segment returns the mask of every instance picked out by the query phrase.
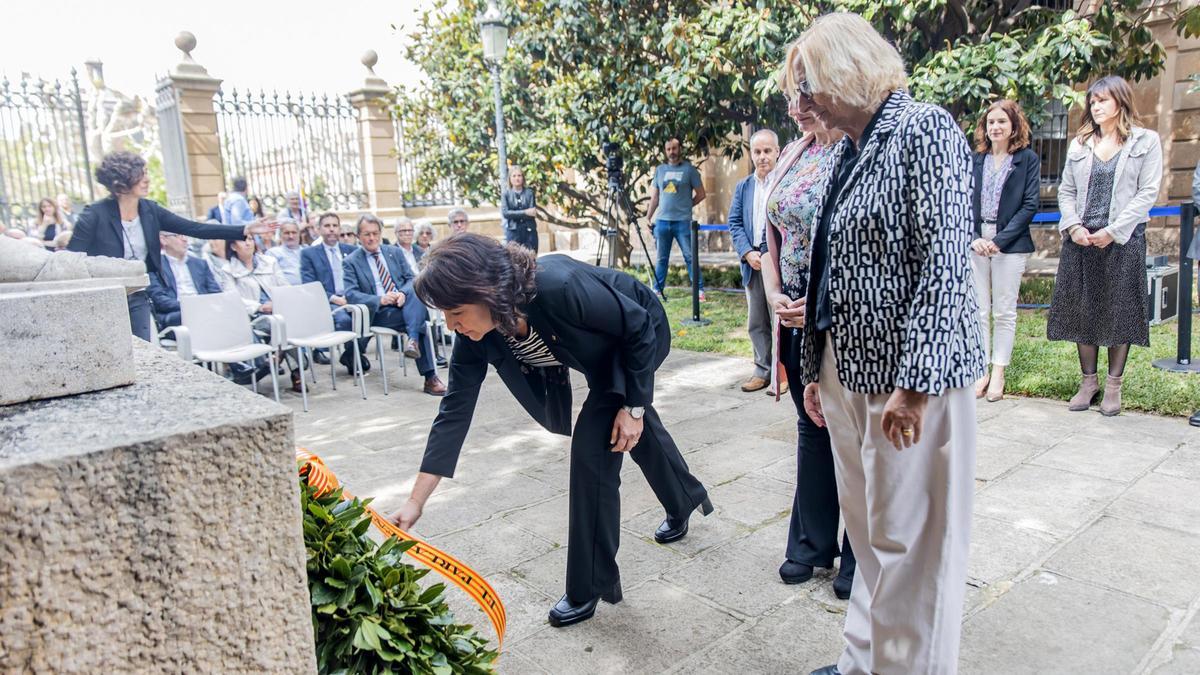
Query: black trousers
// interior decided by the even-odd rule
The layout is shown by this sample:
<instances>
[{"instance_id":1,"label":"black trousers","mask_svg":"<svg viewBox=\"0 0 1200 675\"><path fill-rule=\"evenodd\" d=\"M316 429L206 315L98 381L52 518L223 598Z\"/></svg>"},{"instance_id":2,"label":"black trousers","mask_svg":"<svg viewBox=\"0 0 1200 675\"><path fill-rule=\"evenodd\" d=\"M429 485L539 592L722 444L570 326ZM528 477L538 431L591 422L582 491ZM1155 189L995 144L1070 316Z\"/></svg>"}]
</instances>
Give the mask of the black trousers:
<instances>
[{"instance_id":1,"label":"black trousers","mask_svg":"<svg viewBox=\"0 0 1200 675\"><path fill-rule=\"evenodd\" d=\"M506 242L515 242L537 253L539 244L539 236L536 227L532 227L521 225L517 225L511 229L506 228L504 232Z\"/></svg>"},{"instance_id":2,"label":"black trousers","mask_svg":"<svg viewBox=\"0 0 1200 675\"><path fill-rule=\"evenodd\" d=\"M781 328L780 353L791 386L789 390L798 413L797 483L789 529L786 556L788 560L817 567L832 568L834 559L839 555L837 535L840 513L833 455L828 430L817 426L809 417L803 406L803 379L794 350L798 340L792 340L791 329ZM839 574L852 577L856 563L848 538L843 536L840 552L842 560Z\"/></svg>"},{"instance_id":3,"label":"black trousers","mask_svg":"<svg viewBox=\"0 0 1200 675\"><path fill-rule=\"evenodd\" d=\"M128 294L127 299L128 310L130 315L131 330L133 335L149 343L152 339L152 308L148 293L144 290L141 290Z\"/></svg>"},{"instance_id":4,"label":"black trousers","mask_svg":"<svg viewBox=\"0 0 1200 675\"><path fill-rule=\"evenodd\" d=\"M623 403L619 396L592 391L584 402L573 431L570 462L569 522L566 580L566 593L573 602L580 603L590 600L612 587L619 576L616 560L620 529L620 471L624 453L611 452L609 441L614 420ZM645 407L643 435L630 453L670 518L686 518L707 496L707 490L690 472L679 450L653 407Z\"/></svg>"}]
</instances>

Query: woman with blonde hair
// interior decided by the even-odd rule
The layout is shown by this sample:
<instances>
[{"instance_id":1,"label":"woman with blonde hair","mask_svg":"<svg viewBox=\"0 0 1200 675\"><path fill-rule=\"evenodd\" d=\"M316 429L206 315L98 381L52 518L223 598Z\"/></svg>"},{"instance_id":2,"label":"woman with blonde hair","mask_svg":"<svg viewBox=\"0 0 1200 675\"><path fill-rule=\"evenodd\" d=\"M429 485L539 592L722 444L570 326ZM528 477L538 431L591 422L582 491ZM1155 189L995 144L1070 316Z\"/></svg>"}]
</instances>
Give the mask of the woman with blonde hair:
<instances>
[{"instance_id":1,"label":"woman with blonde hair","mask_svg":"<svg viewBox=\"0 0 1200 675\"><path fill-rule=\"evenodd\" d=\"M975 396L993 402L1003 398L1005 368L1009 365L1016 331L1018 294L1027 259L1035 249L1029 228L1039 204L1040 174L1040 158L1030 147L1030 126L1018 103L1003 98L989 105L978 122L975 135L973 214L975 239L971 243L975 283L979 298L979 314L985 353L991 364L991 373L983 376L976 384ZM989 327L989 313L995 328Z\"/></svg>"},{"instance_id":2,"label":"woman with blonde hair","mask_svg":"<svg viewBox=\"0 0 1200 675\"><path fill-rule=\"evenodd\" d=\"M966 582L974 483L976 418L972 385L986 370L968 247L972 239L970 146L951 114L938 107L914 101L906 90L906 75L900 55L861 16L837 12L819 18L799 37L792 67L798 110L847 135L834 148L824 194L816 203L808 291L803 308L800 356L806 410L815 423L829 428L843 518L857 564L844 631L845 647L838 663L816 673L951 673L956 671Z\"/></svg>"},{"instance_id":3,"label":"woman with blonde hair","mask_svg":"<svg viewBox=\"0 0 1200 675\"><path fill-rule=\"evenodd\" d=\"M1063 242L1047 325L1047 338L1076 342L1082 376L1080 387L1068 404L1071 411L1087 411L1101 392L1097 375L1099 346L1108 347L1108 370L1099 411L1109 417L1120 413L1122 380L1130 345L1149 346L1145 284L1146 224L1161 184L1163 165L1159 135L1139 125L1131 86L1121 77L1108 76L1089 86L1080 131L1069 147L1058 196Z\"/></svg>"}]
</instances>

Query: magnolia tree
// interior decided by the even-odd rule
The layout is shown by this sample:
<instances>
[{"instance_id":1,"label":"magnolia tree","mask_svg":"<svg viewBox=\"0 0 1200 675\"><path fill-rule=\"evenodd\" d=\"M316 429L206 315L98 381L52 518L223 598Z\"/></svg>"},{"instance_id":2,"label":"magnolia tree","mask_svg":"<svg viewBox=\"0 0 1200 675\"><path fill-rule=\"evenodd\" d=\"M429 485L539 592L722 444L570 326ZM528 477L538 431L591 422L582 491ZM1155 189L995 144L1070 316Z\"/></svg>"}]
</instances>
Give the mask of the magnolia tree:
<instances>
[{"instance_id":1,"label":"magnolia tree","mask_svg":"<svg viewBox=\"0 0 1200 675\"><path fill-rule=\"evenodd\" d=\"M503 66L503 101L509 161L524 167L527 182L538 190L543 220L571 227L615 225L605 220L606 179L601 144L610 138L622 148L631 203L641 213L648 198L648 178L661 157L662 144L674 134L682 139L686 153L701 161L715 153L738 156L745 150L744 128L759 126L791 131L776 82L785 48L816 16L829 11L852 11L866 17L899 49L909 67L911 92L919 99L943 105L967 127L987 103L1002 96L1019 100L1036 124L1053 100L1072 105L1080 99L1076 84L1111 72L1133 79L1151 78L1163 67L1164 51L1147 24L1158 18L1176 18L1175 3L1114 0L1085 3L1094 9L1081 14L1023 0L841 0L826 2L783 0L731 3L714 0L510 0L503 7L510 29L509 50ZM396 90L396 106L411 146L420 149L419 172L429 182L452 175L472 203L498 201L491 84L474 19L483 9L481 0L436 1L407 40L407 57L427 74L424 84Z\"/></svg>"}]
</instances>

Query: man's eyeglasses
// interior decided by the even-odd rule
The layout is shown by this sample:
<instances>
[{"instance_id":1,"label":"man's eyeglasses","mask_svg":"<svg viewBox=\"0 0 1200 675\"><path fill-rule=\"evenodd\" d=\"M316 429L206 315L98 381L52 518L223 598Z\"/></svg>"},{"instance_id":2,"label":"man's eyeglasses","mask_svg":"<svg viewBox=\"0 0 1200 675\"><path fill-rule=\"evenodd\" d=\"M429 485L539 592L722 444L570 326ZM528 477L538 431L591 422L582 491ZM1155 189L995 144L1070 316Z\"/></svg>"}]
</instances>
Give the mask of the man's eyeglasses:
<instances>
[{"instance_id":1,"label":"man's eyeglasses","mask_svg":"<svg viewBox=\"0 0 1200 675\"><path fill-rule=\"evenodd\" d=\"M397 235L404 234L411 234L415 231L412 229L399 229L394 231Z\"/></svg>"}]
</instances>

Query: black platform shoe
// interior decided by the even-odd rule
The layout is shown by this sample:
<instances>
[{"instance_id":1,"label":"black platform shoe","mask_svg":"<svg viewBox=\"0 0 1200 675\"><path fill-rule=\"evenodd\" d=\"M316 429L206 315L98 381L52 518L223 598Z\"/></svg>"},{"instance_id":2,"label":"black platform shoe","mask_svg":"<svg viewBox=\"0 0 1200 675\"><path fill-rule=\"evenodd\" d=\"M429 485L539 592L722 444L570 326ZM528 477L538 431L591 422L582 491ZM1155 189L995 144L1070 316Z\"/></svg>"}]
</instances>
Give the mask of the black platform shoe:
<instances>
[{"instance_id":1,"label":"black platform shoe","mask_svg":"<svg viewBox=\"0 0 1200 675\"><path fill-rule=\"evenodd\" d=\"M853 574L847 577L839 573L832 583L833 590L836 597L841 600L848 600L851 596L851 592L853 580Z\"/></svg>"},{"instance_id":2,"label":"black platform shoe","mask_svg":"<svg viewBox=\"0 0 1200 675\"><path fill-rule=\"evenodd\" d=\"M798 584L806 582L812 578L814 569L813 566L786 559L779 569L779 574L782 581L786 584Z\"/></svg>"},{"instance_id":3,"label":"black platform shoe","mask_svg":"<svg viewBox=\"0 0 1200 675\"><path fill-rule=\"evenodd\" d=\"M590 619L594 615L597 604L601 599L610 604L616 604L622 601L623 595L619 578L610 590L581 604L573 604L567 595L563 596L550 611L548 617L550 625L556 627L563 627Z\"/></svg>"},{"instance_id":4,"label":"black platform shoe","mask_svg":"<svg viewBox=\"0 0 1200 675\"><path fill-rule=\"evenodd\" d=\"M668 543L676 541L684 537L688 532L688 523L690 516L689 512L688 516L681 520L676 520L669 517L664 520L657 529L654 535L655 540L659 543ZM698 507L704 517L713 512L713 505L707 496Z\"/></svg>"}]
</instances>

